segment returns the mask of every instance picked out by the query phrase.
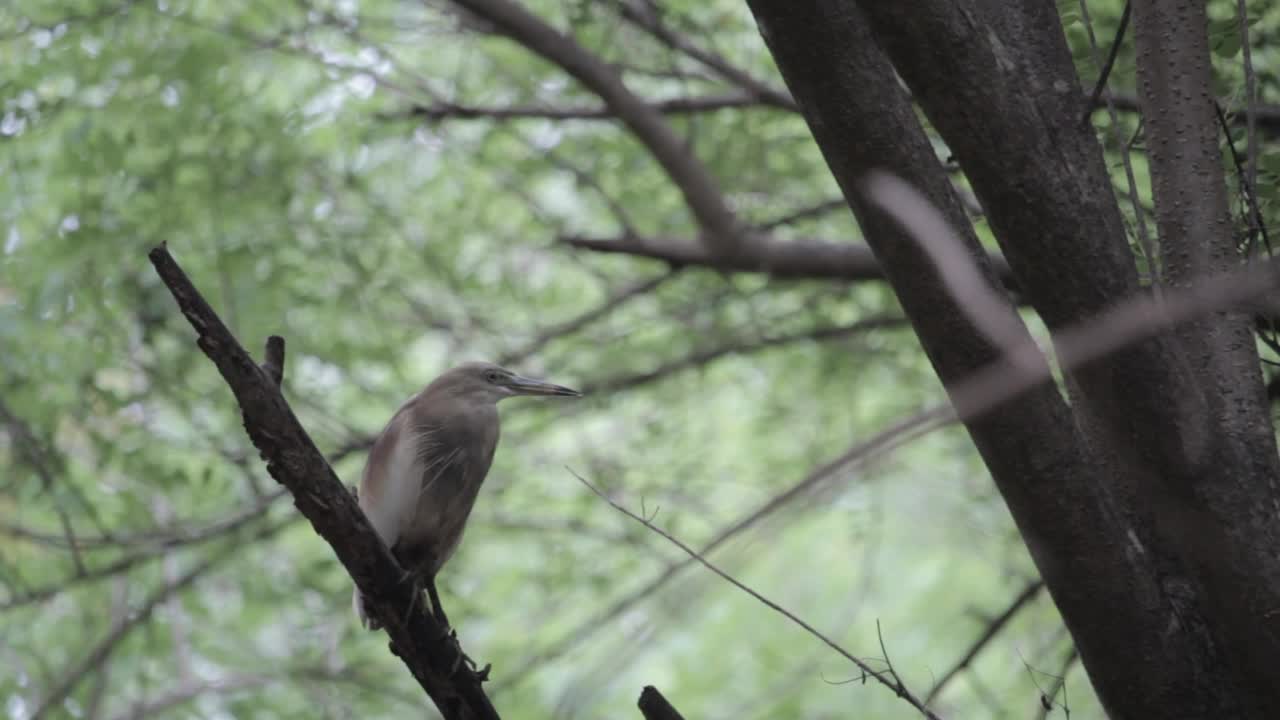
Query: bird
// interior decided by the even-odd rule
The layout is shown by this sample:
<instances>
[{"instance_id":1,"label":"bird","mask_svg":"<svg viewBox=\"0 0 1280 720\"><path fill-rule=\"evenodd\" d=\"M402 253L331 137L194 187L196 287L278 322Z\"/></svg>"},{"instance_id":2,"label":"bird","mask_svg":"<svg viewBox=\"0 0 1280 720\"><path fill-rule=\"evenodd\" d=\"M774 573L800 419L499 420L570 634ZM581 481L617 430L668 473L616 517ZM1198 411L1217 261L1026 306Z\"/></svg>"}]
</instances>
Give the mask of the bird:
<instances>
[{"instance_id":1,"label":"bird","mask_svg":"<svg viewBox=\"0 0 1280 720\"><path fill-rule=\"evenodd\" d=\"M375 440L362 473L357 496L359 506L406 573L405 579L414 583L415 603L425 586L433 614L446 630L450 627L435 586L435 577L457 549L480 489L490 469L499 440L500 424L497 402L513 396L581 397L581 393L567 387L525 377L490 362L466 362L445 372L401 405ZM381 626L366 613L363 596L357 587L353 595L353 608L362 626L373 631Z\"/></svg>"}]
</instances>

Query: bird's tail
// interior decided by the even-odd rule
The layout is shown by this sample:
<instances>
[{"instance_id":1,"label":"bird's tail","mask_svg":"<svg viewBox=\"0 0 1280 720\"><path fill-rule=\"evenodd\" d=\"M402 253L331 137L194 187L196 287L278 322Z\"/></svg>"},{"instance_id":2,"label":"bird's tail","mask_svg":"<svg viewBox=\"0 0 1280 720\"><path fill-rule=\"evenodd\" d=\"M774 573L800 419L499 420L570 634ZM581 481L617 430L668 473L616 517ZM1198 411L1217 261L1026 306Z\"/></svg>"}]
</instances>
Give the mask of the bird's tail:
<instances>
[{"instance_id":1,"label":"bird's tail","mask_svg":"<svg viewBox=\"0 0 1280 720\"><path fill-rule=\"evenodd\" d=\"M358 587L353 590L353 609L361 625L368 630L377 630L381 627L379 623L371 617L367 615L364 606L363 596Z\"/></svg>"}]
</instances>

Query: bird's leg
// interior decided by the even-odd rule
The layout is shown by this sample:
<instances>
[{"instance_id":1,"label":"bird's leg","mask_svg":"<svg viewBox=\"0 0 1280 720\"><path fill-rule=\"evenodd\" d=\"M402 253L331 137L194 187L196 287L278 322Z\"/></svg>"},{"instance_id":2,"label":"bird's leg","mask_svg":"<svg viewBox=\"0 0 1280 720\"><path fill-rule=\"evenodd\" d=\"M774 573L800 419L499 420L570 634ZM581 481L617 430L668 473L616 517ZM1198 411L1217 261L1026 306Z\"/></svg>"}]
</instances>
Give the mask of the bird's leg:
<instances>
[{"instance_id":1,"label":"bird's leg","mask_svg":"<svg viewBox=\"0 0 1280 720\"><path fill-rule=\"evenodd\" d=\"M491 668L491 664L486 664L483 669L477 671L477 663L468 656L462 649L460 643L457 638L456 632L451 629L447 634L447 636L453 645L456 655L449 674L451 676L456 673L464 662L471 671L476 673L480 682L485 682L488 678L489 673Z\"/></svg>"},{"instance_id":2,"label":"bird's leg","mask_svg":"<svg viewBox=\"0 0 1280 720\"><path fill-rule=\"evenodd\" d=\"M420 574L410 571L405 571L399 581L402 584L407 582L411 583L412 590L410 603L407 611L404 617L404 622L408 623L414 612L422 594L422 584Z\"/></svg>"},{"instance_id":3,"label":"bird's leg","mask_svg":"<svg viewBox=\"0 0 1280 720\"><path fill-rule=\"evenodd\" d=\"M428 576L425 581L426 590L433 607L433 613L443 627L446 635L454 647L456 655L450 674L454 675L464 662L472 671L476 671L477 665L462 649L455 630L451 626L445 614L435 585L434 576ZM481 683L487 679L491 665L487 665L478 673Z\"/></svg>"},{"instance_id":4,"label":"bird's leg","mask_svg":"<svg viewBox=\"0 0 1280 720\"><path fill-rule=\"evenodd\" d=\"M434 575L427 576L425 584L427 592L432 605L432 613L447 631L451 631L451 626L446 616L439 598L435 583Z\"/></svg>"}]
</instances>

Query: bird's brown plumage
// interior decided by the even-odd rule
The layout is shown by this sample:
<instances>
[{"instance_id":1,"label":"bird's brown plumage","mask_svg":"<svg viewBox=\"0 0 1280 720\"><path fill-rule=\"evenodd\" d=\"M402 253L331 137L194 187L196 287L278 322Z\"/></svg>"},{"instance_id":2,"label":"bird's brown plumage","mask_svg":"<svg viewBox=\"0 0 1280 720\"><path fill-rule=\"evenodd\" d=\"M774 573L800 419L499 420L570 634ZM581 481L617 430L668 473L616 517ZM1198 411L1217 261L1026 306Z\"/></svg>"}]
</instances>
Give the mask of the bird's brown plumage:
<instances>
[{"instance_id":1,"label":"bird's brown plumage","mask_svg":"<svg viewBox=\"0 0 1280 720\"><path fill-rule=\"evenodd\" d=\"M575 391L551 384L528 380L489 363L468 363L448 371L402 405L376 439L362 475L358 501L377 532L405 569L431 585L435 576L456 550L480 489L492 463L501 430L496 404L503 398L521 394L576 395ZM357 589L353 599L357 614L365 626L372 627Z\"/></svg>"}]
</instances>

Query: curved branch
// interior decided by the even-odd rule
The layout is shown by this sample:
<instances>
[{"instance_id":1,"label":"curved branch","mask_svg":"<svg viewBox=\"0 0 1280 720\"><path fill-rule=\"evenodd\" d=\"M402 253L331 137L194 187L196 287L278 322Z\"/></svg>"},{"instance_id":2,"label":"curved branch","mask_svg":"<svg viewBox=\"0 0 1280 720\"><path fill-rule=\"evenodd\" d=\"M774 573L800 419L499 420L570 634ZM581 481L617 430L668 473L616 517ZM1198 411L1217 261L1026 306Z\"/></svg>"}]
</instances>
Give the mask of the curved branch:
<instances>
[{"instance_id":1,"label":"curved branch","mask_svg":"<svg viewBox=\"0 0 1280 720\"><path fill-rule=\"evenodd\" d=\"M666 362L648 371L609 377L583 384L583 392L593 394L611 394L626 391L684 370L702 367L722 357L733 354L749 353L803 341L817 342L840 339L875 330L904 327L908 325L906 318L898 316L880 316L858 321L845 325L814 328L788 334L774 335L758 339L741 341L713 347L691 353L687 356Z\"/></svg>"},{"instance_id":2,"label":"curved branch","mask_svg":"<svg viewBox=\"0 0 1280 720\"><path fill-rule=\"evenodd\" d=\"M498 121L531 119L544 120L580 120L599 121L616 119L614 112L608 106L551 106L529 105L495 106L470 105L448 102L439 102L429 105L414 105L405 110L385 113L378 116L381 120L419 119L430 122L483 119ZM776 107L765 103L757 98L742 94L724 94L673 98L649 102L653 111L665 115L682 115L712 112L728 109L746 109Z\"/></svg>"},{"instance_id":3,"label":"curved branch","mask_svg":"<svg viewBox=\"0 0 1280 720\"><path fill-rule=\"evenodd\" d=\"M980 653L1013 618L1038 595L1044 584L1042 580L1037 580L1028 584L1001 613L989 622L981 635L974 642L962 657L938 680L925 698L926 703L932 704L954 677L967 668Z\"/></svg>"},{"instance_id":4,"label":"curved branch","mask_svg":"<svg viewBox=\"0 0 1280 720\"><path fill-rule=\"evenodd\" d=\"M149 252L150 260L198 335L197 344L214 363L239 403L247 433L267 464L268 472L293 494L295 505L332 548L366 598L365 609L382 624L391 639L391 650L404 662L447 720L478 718L496 720L499 716L482 689L480 676L461 663L461 648L415 598L411 584L400 582L405 574L301 425L270 375L256 364L201 295L163 245Z\"/></svg>"},{"instance_id":5,"label":"curved branch","mask_svg":"<svg viewBox=\"0 0 1280 720\"><path fill-rule=\"evenodd\" d=\"M732 257L723 257L712 254L690 240L669 237L619 238L602 238L578 236L564 236L558 240L571 247L595 252L624 254L660 260L675 266L695 266L730 272L758 272L782 279L831 279L857 281L884 279L883 268L870 249L863 244L812 239L781 240L769 237L756 237ZM989 253L987 258L1006 287L1011 288L1014 281L1008 265L999 253Z\"/></svg>"},{"instance_id":6,"label":"curved branch","mask_svg":"<svg viewBox=\"0 0 1280 720\"><path fill-rule=\"evenodd\" d=\"M698 47L687 38L668 27L656 12L651 12L651 5L641 9L626 0L620 0L617 4L621 17L644 30L657 40L706 66L725 79L737 85L753 97L768 105L792 112L799 112L799 108L786 89L773 87L730 63L718 54Z\"/></svg>"},{"instance_id":7,"label":"curved branch","mask_svg":"<svg viewBox=\"0 0 1280 720\"><path fill-rule=\"evenodd\" d=\"M691 152L666 121L662 114L627 88L617 72L583 47L573 38L559 31L512 0L451 0L457 5L486 21L536 54L557 65L601 98L610 111L620 119L646 147L667 173L683 195L702 232L702 241L717 254L731 256L735 253L740 229L735 217L712 174Z\"/></svg>"},{"instance_id":8,"label":"curved branch","mask_svg":"<svg viewBox=\"0 0 1280 720\"><path fill-rule=\"evenodd\" d=\"M228 543L225 547L207 557L172 582L164 585L148 596L144 603L109 631L80 662L76 663L49 693L41 701L31 716L31 720L39 720L63 703L81 681L94 669L100 667L134 628L146 621L160 604L190 586L205 574L236 554L239 547L236 543ZM289 525L289 521L281 521L263 529L254 536L253 541L262 540L275 534Z\"/></svg>"}]
</instances>

